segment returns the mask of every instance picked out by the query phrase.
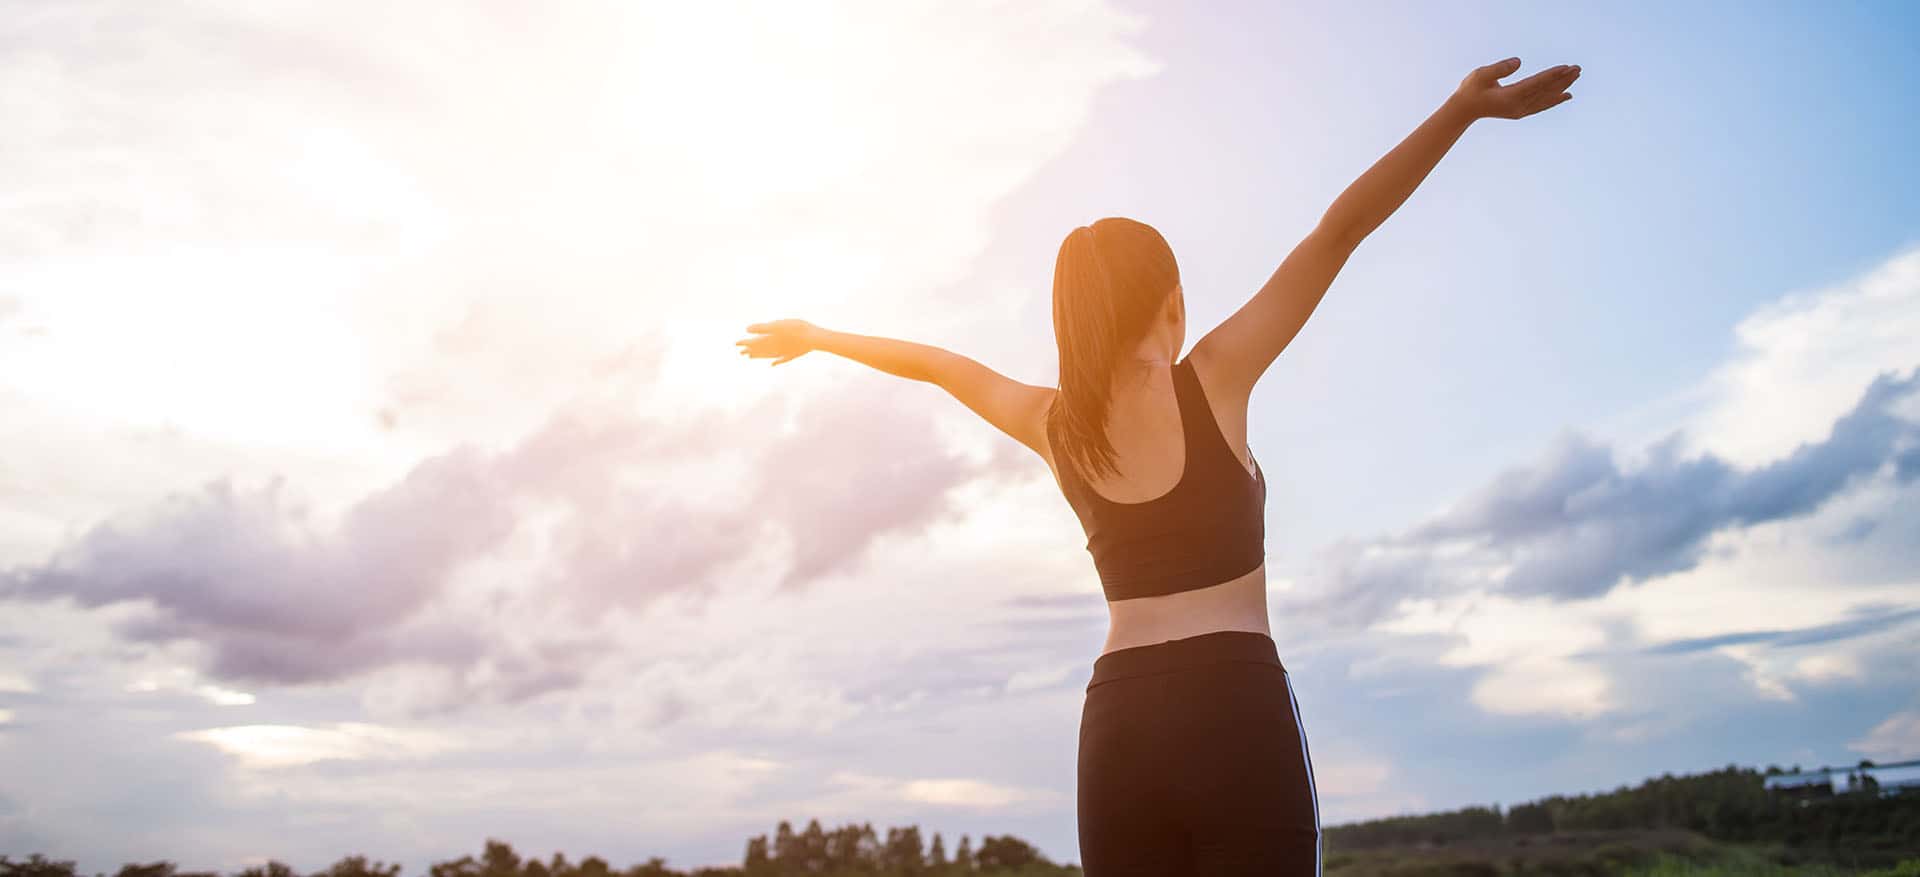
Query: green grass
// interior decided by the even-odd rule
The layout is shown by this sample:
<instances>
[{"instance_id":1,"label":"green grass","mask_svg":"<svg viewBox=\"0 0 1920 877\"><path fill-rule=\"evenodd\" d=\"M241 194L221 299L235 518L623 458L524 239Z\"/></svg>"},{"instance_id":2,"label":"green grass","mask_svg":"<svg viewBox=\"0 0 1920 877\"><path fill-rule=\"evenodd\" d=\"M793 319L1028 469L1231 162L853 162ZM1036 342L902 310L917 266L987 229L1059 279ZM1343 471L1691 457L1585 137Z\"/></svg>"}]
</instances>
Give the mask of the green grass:
<instances>
[{"instance_id":1,"label":"green grass","mask_svg":"<svg viewBox=\"0 0 1920 877\"><path fill-rule=\"evenodd\" d=\"M1679 857L1660 854L1653 863L1623 872L1624 877L1920 877L1920 858L1906 860L1891 867L1869 870L1855 870L1828 864L1788 865L1765 861L1758 861L1734 864L1721 863L1709 864L1695 863Z\"/></svg>"},{"instance_id":2,"label":"green grass","mask_svg":"<svg viewBox=\"0 0 1920 877\"><path fill-rule=\"evenodd\" d=\"M1870 869L1821 861L1818 854L1781 845L1730 844L1682 830L1609 830L1485 838L1329 852L1324 870L1331 877L1604 877L1920 877L1920 859L1907 859L1896 865Z\"/></svg>"}]
</instances>

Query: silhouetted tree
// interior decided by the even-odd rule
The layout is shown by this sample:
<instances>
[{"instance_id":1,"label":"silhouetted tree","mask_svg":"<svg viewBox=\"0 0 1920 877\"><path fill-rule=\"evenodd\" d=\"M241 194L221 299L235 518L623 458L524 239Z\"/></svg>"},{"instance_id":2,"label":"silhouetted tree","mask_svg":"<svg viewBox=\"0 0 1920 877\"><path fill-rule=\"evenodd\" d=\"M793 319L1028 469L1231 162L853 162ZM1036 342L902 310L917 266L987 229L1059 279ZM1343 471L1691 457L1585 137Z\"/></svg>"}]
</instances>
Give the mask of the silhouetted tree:
<instances>
[{"instance_id":1,"label":"silhouetted tree","mask_svg":"<svg viewBox=\"0 0 1920 877\"><path fill-rule=\"evenodd\" d=\"M634 866L626 871L627 877L679 877L679 874L666 866L665 860L659 857L651 857L645 862Z\"/></svg>"},{"instance_id":2,"label":"silhouetted tree","mask_svg":"<svg viewBox=\"0 0 1920 877\"><path fill-rule=\"evenodd\" d=\"M928 854L928 865L937 868L944 867L949 864L947 858L942 837L939 832L934 832Z\"/></svg>"},{"instance_id":3,"label":"silhouetted tree","mask_svg":"<svg viewBox=\"0 0 1920 877\"><path fill-rule=\"evenodd\" d=\"M799 837L801 854L800 865L803 870L809 873L823 871L829 866L826 835L818 819L811 819Z\"/></svg>"},{"instance_id":4,"label":"silhouetted tree","mask_svg":"<svg viewBox=\"0 0 1920 877\"><path fill-rule=\"evenodd\" d=\"M576 877L611 877L611 871L606 861L597 856L590 856L581 861L576 870Z\"/></svg>"},{"instance_id":5,"label":"silhouetted tree","mask_svg":"<svg viewBox=\"0 0 1920 877\"><path fill-rule=\"evenodd\" d=\"M1516 833L1550 833L1555 829L1550 812L1546 806L1536 803L1528 803L1514 806L1507 811L1507 825L1509 830Z\"/></svg>"},{"instance_id":6,"label":"silhouetted tree","mask_svg":"<svg viewBox=\"0 0 1920 877\"><path fill-rule=\"evenodd\" d=\"M954 868L965 870L972 870L975 866L975 860L968 834L963 834L959 844L955 852L952 864Z\"/></svg>"},{"instance_id":7,"label":"silhouetted tree","mask_svg":"<svg viewBox=\"0 0 1920 877\"><path fill-rule=\"evenodd\" d=\"M858 824L848 823L828 833L827 840L827 858L830 868L837 871L858 869L863 863L860 846L861 828Z\"/></svg>"},{"instance_id":8,"label":"silhouetted tree","mask_svg":"<svg viewBox=\"0 0 1920 877\"><path fill-rule=\"evenodd\" d=\"M881 868L912 874L924 870L925 864L923 843L917 825L900 828L889 828L883 850L881 861Z\"/></svg>"},{"instance_id":9,"label":"silhouetted tree","mask_svg":"<svg viewBox=\"0 0 1920 877\"><path fill-rule=\"evenodd\" d=\"M76 870L74 861L58 861L46 859L42 854L33 854L23 861L10 861L5 855L0 855L0 877L75 877Z\"/></svg>"},{"instance_id":10,"label":"silhouetted tree","mask_svg":"<svg viewBox=\"0 0 1920 877\"><path fill-rule=\"evenodd\" d=\"M175 877L176 867L174 863L167 861L159 861L143 865L131 863L124 864L116 874L116 877Z\"/></svg>"},{"instance_id":11,"label":"silhouetted tree","mask_svg":"<svg viewBox=\"0 0 1920 877\"><path fill-rule=\"evenodd\" d=\"M483 854L481 858L481 868L480 877L520 877L521 858L508 843L489 838L485 843Z\"/></svg>"},{"instance_id":12,"label":"silhouetted tree","mask_svg":"<svg viewBox=\"0 0 1920 877\"><path fill-rule=\"evenodd\" d=\"M787 820L781 820L777 825L773 847L773 859L780 872L789 872L802 867L803 853L799 839Z\"/></svg>"},{"instance_id":13,"label":"silhouetted tree","mask_svg":"<svg viewBox=\"0 0 1920 877\"><path fill-rule=\"evenodd\" d=\"M882 845L874 828L870 822L863 822L860 828L858 847L858 860L865 866L872 866L877 863L881 855Z\"/></svg>"},{"instance_id":14,"label":"silhouetted tree","mask_svg":"<svg viewBox=\"0 0 1920 877\"><path fill-rule=\"evenodd\" d=\"M748 877L760 877L777 873L769 848L768 838L764 834L748 839L742 866L743 870Z\"/></svg>"},{"instance_id":15,"label":"silhouetted tree","mask_svg":"<svg viewBox=\"0 0 1920 877\"><path fill-rule=\"evenodd\" d=\"M398 877L403 866L397 864L388 865L380 862L370 864L365 856L356 855L343 858L324 871L317 873L312 877Z\"/></svg>"},{"instance_id":16,"label":"silhouetted tree","mask_svg":"<svg viewBox=\"0 0 1920 877\"><path fill-rule=\"evenodd\" d=\"M999 869L1015 869L1037 864L1051 864L1033 846L1017 837L985 835L974 857L977 867L982 870Z\"/></svg>"}]
</instances>

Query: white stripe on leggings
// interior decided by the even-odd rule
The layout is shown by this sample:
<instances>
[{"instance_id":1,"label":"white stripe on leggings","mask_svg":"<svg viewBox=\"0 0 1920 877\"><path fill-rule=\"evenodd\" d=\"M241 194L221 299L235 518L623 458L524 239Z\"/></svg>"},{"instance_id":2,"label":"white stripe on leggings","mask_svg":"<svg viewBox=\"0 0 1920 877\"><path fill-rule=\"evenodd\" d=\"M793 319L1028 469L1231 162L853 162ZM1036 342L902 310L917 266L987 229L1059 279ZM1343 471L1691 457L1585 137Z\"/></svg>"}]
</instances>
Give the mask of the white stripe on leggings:
<instances>
[{"instance_id":1,"label":"white stripe on leggings","mask_svg":"<svg viewBox=\"0 0 1920 877\"><path fill-rule=\"evenodd\" d=\"M1323 844L1317 795L1304 727L1300 717L1299 708L1291 684L1290 674L1283 673L1301 741L1303 761L1306 767L1310 791L1312 797L1316 835L1315 862L1315 877L1322 877L1322 852Z\"/></svg>"}]
</instances>

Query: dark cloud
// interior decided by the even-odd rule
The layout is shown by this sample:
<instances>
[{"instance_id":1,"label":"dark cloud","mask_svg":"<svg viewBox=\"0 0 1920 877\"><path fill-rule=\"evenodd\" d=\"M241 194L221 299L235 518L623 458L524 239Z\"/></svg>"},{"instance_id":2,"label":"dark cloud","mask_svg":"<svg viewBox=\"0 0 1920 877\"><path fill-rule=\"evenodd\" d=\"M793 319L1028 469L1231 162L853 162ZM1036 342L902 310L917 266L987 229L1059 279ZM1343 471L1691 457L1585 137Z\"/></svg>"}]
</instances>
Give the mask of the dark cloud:
<instances>
[{"instance_id":1,"label":"dark cloud","mask_svg":"<svg viewBox=\"0 0 1920 877\"><path fill-rule=\"evenodd\" d=\"M1876 377L1851 411L1837 419L1828 435L1762 467L1743 470L1711 454L1683 458L1678 433L1651 447L1644 464L1630 472L1619 468L1609 447L1573 434L1558 438L1538 463L1504 472L1473 496L1448 511L1400 535L1371 542L1344 542L1324 552L1308 595L1288 600L1295 611L1311 611L1334 622L1363 624L1387 614L1400 599L1479 588L1573 600L1601 595L1620 583L1688 570L1699 563L1712 533L1809 514L1856 480L1890 465L1896 482L1909 483L1920 473L1915 457L1920 426L1895 414L1895 405L1920 387L1920 368L1901 377L1889 372Z\"/></svg>"},{"instance_id":2,"label":"dark cloud","mask_svg":"<svg viewBox=\"0 0 1920 877\"><path fill-rule=\"evenodd\" d=\"M1851 639L1899 626L1920 618L1920 608L1871 606L1856 609L1851 618L1826 624L1799 628L1741 632L1671 641L1646 647L1643 651L1650 654L1680 654L1714 649L1721 646L1760 643L1782 646L1810 645Z\"/></svg>"},{"instance_id":3,"label":"dark cloud","mask_svg":"<svg viewBox=\"0 0 1920 877\"><path fill-rule=\"evenodd\" d=\"M398 663L424 664L487 680L476 696L508 702L579 684L590 661L617 644L594 636L594 618L615 607L641 607L664 594L713 589L730 566L770 536L793 546L786 587L854 569L876 539L913 534L946 512L951 487L1001 470L1001 456L980 464L940 451L924 395L892 386L849 391L798 404L777 398L741 412L609 417L565 410L517 445L495 454L462 447L420 463L401 480L354 503L335 522L321 523L277 481L249 490L223 480L94 525L39 565L12 569L0 582L0 596L34 600L66 598L87 607L139 602L152 608L116 631L129 642L197 641L208 649L208 673L224 681L288 684L331 681ZM518 630L513 616L454 617L441 604L459 573L496 554L536 516L549 552L536 576L540 598L572 612L575 633ZM745 495L686 475L746 462ZM791 433L777 429L790 416Z\"/></svg>"}]
</instances>

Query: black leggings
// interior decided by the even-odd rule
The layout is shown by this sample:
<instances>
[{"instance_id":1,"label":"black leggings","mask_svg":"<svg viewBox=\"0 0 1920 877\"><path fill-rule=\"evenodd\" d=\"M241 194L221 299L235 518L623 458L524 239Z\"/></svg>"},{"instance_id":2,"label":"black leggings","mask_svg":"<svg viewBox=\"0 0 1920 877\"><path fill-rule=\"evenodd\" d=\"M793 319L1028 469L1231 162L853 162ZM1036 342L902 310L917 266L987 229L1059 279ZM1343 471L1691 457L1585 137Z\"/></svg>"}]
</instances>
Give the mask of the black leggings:
<instances>
[{"instance_id":1,"label":"black leggings","mask_svg":"<svg viewBox=\"0 0 1920 877\"><path fill-rule=\"evenodd\" d=\"M1220 631L1106 653L1097 659L1087 688L1079 735L1077 803L1081 863L1087 877L1130 875L1321 875L1321 833L1310 758L1289 679L1269 635L1244 631Z\"/></svg>"}]
</instances>

